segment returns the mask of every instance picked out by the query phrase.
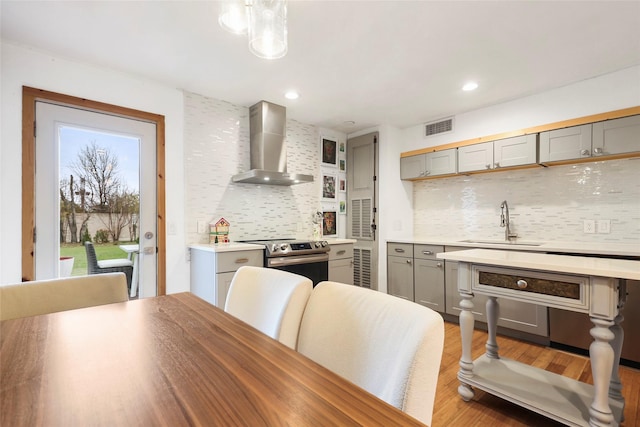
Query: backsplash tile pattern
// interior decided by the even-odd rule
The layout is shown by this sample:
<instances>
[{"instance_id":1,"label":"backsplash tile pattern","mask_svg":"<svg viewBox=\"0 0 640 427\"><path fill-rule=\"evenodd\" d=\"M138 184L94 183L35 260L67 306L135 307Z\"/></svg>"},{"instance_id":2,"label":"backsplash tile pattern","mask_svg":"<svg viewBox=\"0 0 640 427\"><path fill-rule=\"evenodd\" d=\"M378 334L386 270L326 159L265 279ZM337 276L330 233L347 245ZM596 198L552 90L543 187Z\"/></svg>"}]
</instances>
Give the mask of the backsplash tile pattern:
<instances>
[{"instance_id":1,"label":"backsplash tile pattern","mask_svg":"<svg viewBox=\"0 0 640 427\"><path fill-rule=\"evenodd\" d=\"M640 159L628 159L512 171L506 171L415 182L413 186L414 210L414 234L415 238L504 239L504 228L500 227L500 205L503 200L508 200L512 229L521 240L538 241L597 242L640 244ZM610 234L583 234L583 220L611 220Z\"/></svg>"},{"instance_id":2,"label":"backsplash tile pattern","mask_svg":"<svg viewBox=\"0 0 640 427\"><path fill-rule=\"evenodd\" d=\"M249 108L187 92L184 92L185 118L184 148L185 152L186 238L189 243L209 243L208 224L223 217L231 223L230 236L232 241L290 237L299 238L310 237L312 214L320 208L318 196L320 192L318 131L314 126L286 120L287 171L293 173L314 174L314 182L287 187L270 185L236 184L231 182L231 175L249 170L250 166L249 145ZM206 233L197 233L197 221L205 221L207 225Z\"/></svg>"}]
</instances>

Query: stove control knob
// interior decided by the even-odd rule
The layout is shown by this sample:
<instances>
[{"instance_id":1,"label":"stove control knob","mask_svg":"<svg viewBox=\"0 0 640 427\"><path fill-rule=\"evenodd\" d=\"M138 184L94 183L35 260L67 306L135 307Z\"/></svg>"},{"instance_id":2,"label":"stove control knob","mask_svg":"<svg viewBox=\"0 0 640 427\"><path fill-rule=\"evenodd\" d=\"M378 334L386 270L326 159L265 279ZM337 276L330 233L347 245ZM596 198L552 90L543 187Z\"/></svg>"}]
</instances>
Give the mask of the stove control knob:
<instances>
[{"instance_id":1,"label":"stove control knob","mask_svg":"<svg viewBox=\"0 0 640 427\"><path fill-rule=\"evenodd\" d=\"M280 245L280 249L283 251L284 251L288 248L288 244L284 243Z\"/></svg>"},{"instance_id":2,"label":"stove control knob","mask_svg":"<svg viewBox=\"0 0 640 427\"><path fill-rule=\"evenodd\" d=\"M326 247L328 244L328 242L327 241L323 241L321 242L322 246L322 247Z\"/></svg>"},{"instance_id":3,"label":"stove control knob","mask_svg":"<svg viewBox=\"0 0 640 427\"><path fill-rule=\"evenodd\" d=\"M314 245L317 249L318 248L321 246L321 243L319 242L315 242Z\"/></svg>"},{"instance_id":4,"label":"stove control knob","mask_svg":"<svg viewBox=\"0 0 640 427\"><path fill-rule=\"evenodd\" d=\"M274 252L278 251L278 249L279 249L277 245L272 245L271 251Z\"/></svg>"}]
</instances>

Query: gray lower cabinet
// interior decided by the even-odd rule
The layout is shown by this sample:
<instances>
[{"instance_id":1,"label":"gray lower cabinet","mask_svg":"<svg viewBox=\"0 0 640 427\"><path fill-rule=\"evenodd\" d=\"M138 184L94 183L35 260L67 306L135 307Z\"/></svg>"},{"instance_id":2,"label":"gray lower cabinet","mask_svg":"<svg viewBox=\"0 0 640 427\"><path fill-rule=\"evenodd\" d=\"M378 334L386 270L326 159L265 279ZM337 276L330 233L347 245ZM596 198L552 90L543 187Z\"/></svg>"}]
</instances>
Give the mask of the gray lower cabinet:
<instances>
[{"instance_id":1,"label":"gray lower cabinet","mask_svg":"<svg viewBox=\"0 0 640 427\"><path fill-rule=\"evenodd\" d=\"M547 308L543 306L506 299L499 299L499 315L498 326L504 327L514 330L547 337L548 335L548 317ZM446 293L445 297L446 303L446 313L452 315L459 316L461 309L459 305L461 298L458 291L458 262L445 260ZM476 321L486 323L486 304L488 297L479 294L474 296L473 301L474 306L472 310ZM445 252L468 249L464 247L453 247L445 246Z\"/></svg>"},{"instance_id":2,"label":"gray lower cabinet","mask_svg":"<svg viewBox=\"0 0 640 427\"><path fill-rule=\"evenodd\" d=\"M354 285L354 243L341 243L339 244L330 244L328 275L328 280L331 281Z\"/></svg>"},{"instance_id":3,"label":"gray lower cabinet","mask_svg":"<svg viewBox=\"0 0 640 427\"><path fill-rule=\"evenodd\" d=\"M246 265L262 267L264 262L264 257L263 250L232 251L224 252L216 252L209 250L191 248L191 263L190 267L191 279L191 292L206 301L220 308L224 308L227 293L235 272L242 266Z\"/></svg>"},{"instance_id":4,"label":"gray lower cabinet","mask_svg":"<svg viewBox=\"0 0 640 427\"><path fill-rule=\"evenodd\" d=\"M444 246L415 244L414 247L414 301L420 304L439 312L445 312L445 274L444 261L436 258L436 254L444 251Z\"/></svg>"},{"instance_id":5,"label":"gray lower cabinet","mask_svg":"<svg viewBox=\"0 0 640 427\"><path fill-rule=\"evenodd\" d=\"M387 270L388 280L387 282L388 294L409 300L414 302L414 280L413 257L413 244L399 243L387 243Z\"/></svg>"},{"instance_id":6,"label":"gray lower cabinet","mask_svg":"<svg viewBox=\"0 0 640 427\"><path fill-rule=\"evenodd\" d=\"M445 283L444 261L436 259L436 254L444 250L444 246L404 243L388 243L387 247L388 255L387 259L388 293L420 304L439 312L445 312Z\"/></svg>"}]
</instances>

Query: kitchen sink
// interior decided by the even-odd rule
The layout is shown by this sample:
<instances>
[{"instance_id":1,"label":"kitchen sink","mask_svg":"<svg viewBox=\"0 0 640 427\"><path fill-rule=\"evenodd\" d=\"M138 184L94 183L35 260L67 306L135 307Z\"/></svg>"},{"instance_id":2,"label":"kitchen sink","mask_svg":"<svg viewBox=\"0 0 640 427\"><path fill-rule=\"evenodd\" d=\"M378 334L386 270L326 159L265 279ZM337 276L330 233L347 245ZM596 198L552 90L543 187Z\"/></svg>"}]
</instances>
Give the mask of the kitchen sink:
<instances>
[{"instance_id":1,"label":"kitchen sink","mask_svg":"<svg viewBox=\"0 0 640 427\"><path fill-rule=\"evenodd\" d=\"M462 240L459 242L466 243L484 244L493 245L501 245L522 246L540 246L544 244L543 242L518 241L514 241L494 240L483 240L469 239L467 240Z\"/></svg>"}]
</instances>

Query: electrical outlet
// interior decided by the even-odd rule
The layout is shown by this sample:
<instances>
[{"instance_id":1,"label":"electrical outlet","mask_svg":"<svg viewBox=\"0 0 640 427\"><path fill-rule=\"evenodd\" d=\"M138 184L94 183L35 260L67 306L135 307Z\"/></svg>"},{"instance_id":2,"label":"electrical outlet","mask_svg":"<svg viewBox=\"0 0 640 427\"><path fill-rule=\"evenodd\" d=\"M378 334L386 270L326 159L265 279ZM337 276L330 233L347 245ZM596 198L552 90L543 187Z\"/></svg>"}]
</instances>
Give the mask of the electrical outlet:
<instances>
[{"instance_id":1,"label":"electrical outlet","mask_svg":"<svg viewBox=\"0 0 640 427\"><path fill-rule=\"evenodd\" d=\"M592 234L596 232L595 227L595 220L584 220L583 225L583 232L588 234Z\"/></svg>"},{"instance_id":2,"label":"electrical outlet","mask_svg":"<svg viewBox=\"0 0 640 427\"><path fill-rule=\"evenodd\" d=\"M609 234L611 231L610 226L611 228L610 220L597 220L596 225L597 233L604 234Z\"/></svg>"},{"instance_id":3,"label":"electrical outlet","mask_svg":"<svg viewBox=\"0 0 640 427\"><path fill-rule=\"evenodd\" d=\"M170 221L168 225L168 229L167 234L170 235L176 235L177 233L176 223L174 221Z\"/></svg>"}]
</instances>

